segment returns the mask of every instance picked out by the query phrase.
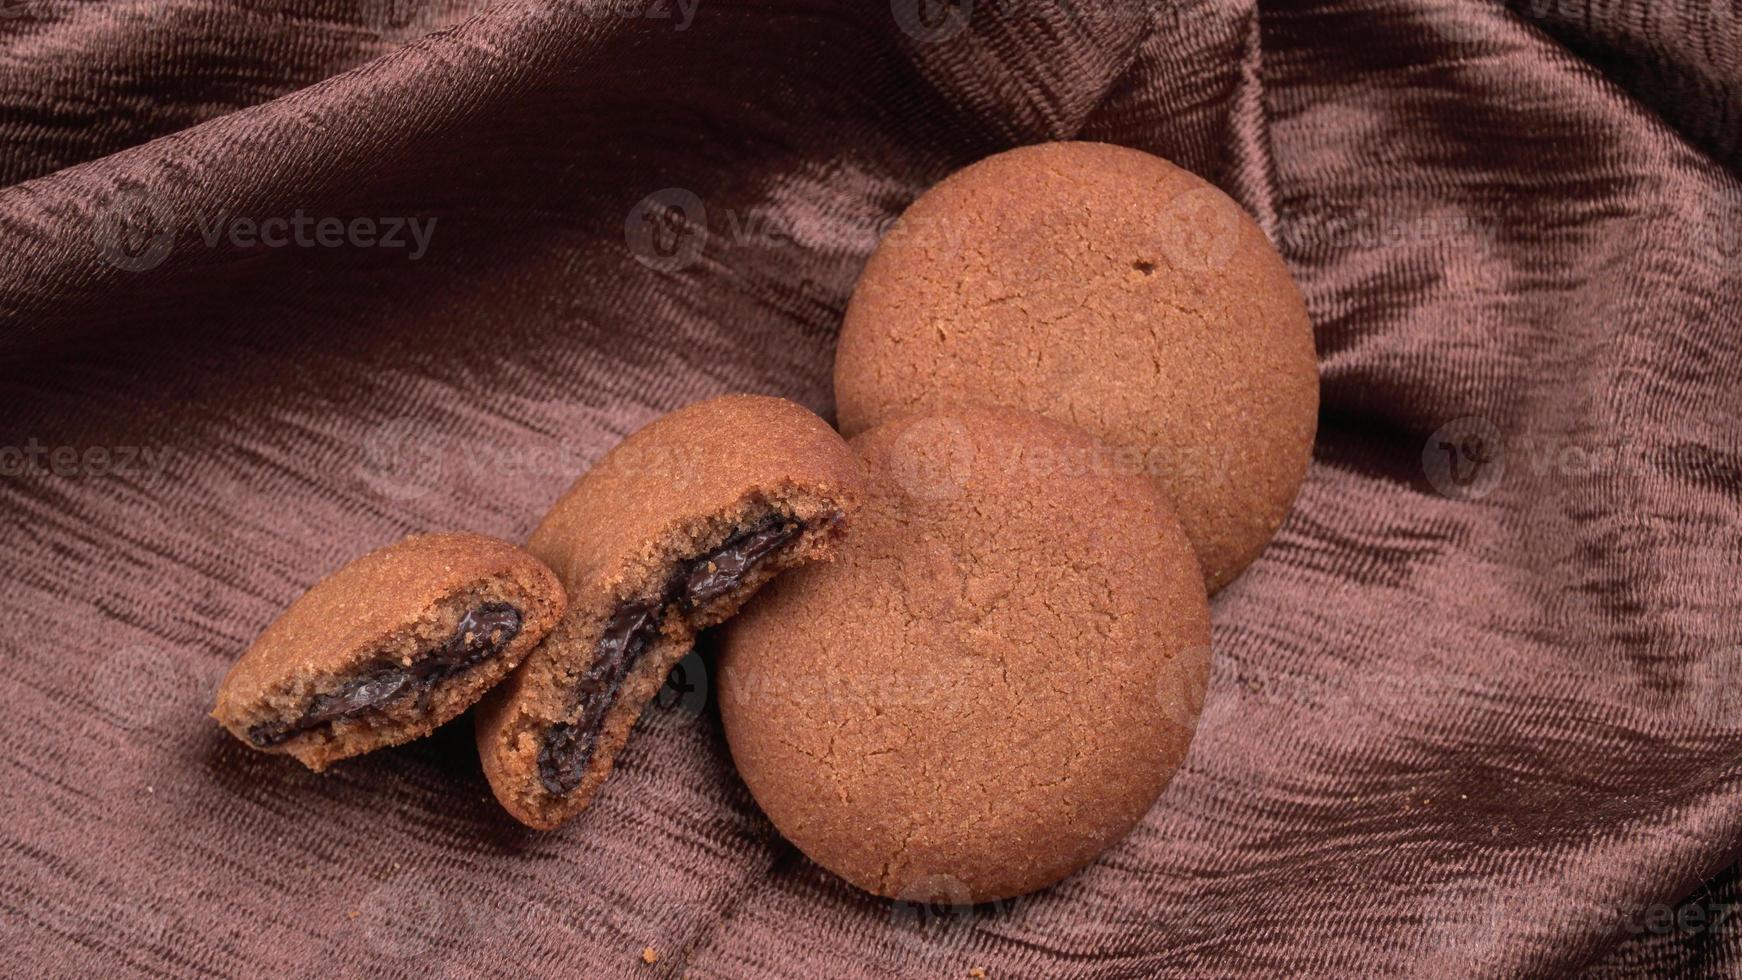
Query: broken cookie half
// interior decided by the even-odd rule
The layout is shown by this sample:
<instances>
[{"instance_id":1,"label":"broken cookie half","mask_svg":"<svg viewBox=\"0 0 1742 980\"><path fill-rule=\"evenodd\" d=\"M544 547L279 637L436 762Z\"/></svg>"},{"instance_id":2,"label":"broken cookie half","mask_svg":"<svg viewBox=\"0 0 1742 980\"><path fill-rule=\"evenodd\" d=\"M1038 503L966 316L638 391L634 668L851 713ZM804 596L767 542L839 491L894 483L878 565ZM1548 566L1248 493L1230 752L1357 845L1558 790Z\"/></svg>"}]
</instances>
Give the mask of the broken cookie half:
<instances>
[{"instance_id":1,"label":"broken cookie half","mask_svg":"<svg viewBox=\"0 0 1742 980\"><path fill-rule=\"evenodd\" d=\"M318 772L335 761L421 737L465 711L518 664L559 621L567 605L560 583L549 568L515 545L473 533L415 535L359 558L317 583L272 623L233 666L219 689L213 718L253 749L290 755Z\"/></svg>"},{"instance_id":2,"label":"broken cookie half","mask_svg":"<svg viewBox=\"0 0 1742 980\"><path fill-rule=\"evenodd\" d=\"M533 533L527 549L555 569L569 593L570 609L559 625L510 678L485 698L476 715L478 743L485 771L498 799L521 823L551 830L586 809L637 720L672 668L691 648L697 631L727 619L761 585L786 568L832 557L863 486L862 466L845 442L824 421L800 406L776 397L724 396L672 412L631 435L572 486Z\"/></svg>"}]
</instances>

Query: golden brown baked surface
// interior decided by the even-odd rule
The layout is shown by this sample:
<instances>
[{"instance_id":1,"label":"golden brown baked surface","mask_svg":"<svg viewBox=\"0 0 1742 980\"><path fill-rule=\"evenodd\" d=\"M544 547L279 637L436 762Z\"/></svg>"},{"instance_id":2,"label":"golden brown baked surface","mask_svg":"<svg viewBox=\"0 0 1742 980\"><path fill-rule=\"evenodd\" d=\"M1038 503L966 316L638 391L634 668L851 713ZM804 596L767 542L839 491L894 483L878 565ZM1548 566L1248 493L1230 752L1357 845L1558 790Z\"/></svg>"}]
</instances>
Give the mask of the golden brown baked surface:
<instances>
[{"instance_id":1,"label":"golden brown baked surface","mask_svg":"<svg viewBox=\"0 0 1742 980\"><path fill-rule=\"evenodd\" d=\"M730 395L688 406L649 423L613 449L566 492L531 536L529 550L556 569L572 597L568 616L508 680L485 699L477 714L477 739L486 774L499 800L517 819L538 829L554 828L587 808L642 711L674 664L690 650L696 631L732 615L745 598L782 570L831 556L856 507L862 480L861 464L841 437L821 419L793 402L764 396ZM765 548L760 557L694 593L690 585L718 570L705 557L761 535ZM609 653L604 645L608 632L620 639Z\"/></svg>"},{"instance_id":2,"label":"golden brown baked surface","mask_svg":"<svg viewBox=\"0 0 1742 980\"><path fill-rule=\"evenodd\" d=\"M523 550L504 541L469 533L417 534L363 556L320 580L269 626L232 667L219 690L213 717L252 748L287 753L317 771L340 759L421 737L460 714L521 661L563 615L566 597L553 572Z\"/></svg>"},{"instance_id":3,"label":"golden brown baked surface","mask_svg":"<svg viewBox=\"0 0 1742 980\"><path fill-rule=\"evenodd\" d=\"M1204 180L1154 155L1111 145L1078 142L1030 146L993 156L951 176L915 202L873 255L847 309L837 352L835 383L842 431L849 436L906 412L975 403L1009 404L1077 425L1132 456L1168 496L1198 554L1211 592L1230 581L1260 553L1288 512L1312 454L1318 406L1318 374L1311 322L1289 271L1264 234L1236 203Z\"/></svg>"},{"instance_id":4,"label":"golden brown baked surface","mask_svg":"<svg viewBox=\"0 0 1742 980\"><path fill-rule=\"evenodd\" d=\"M1201 575L1181 529L1150 480L1119 469L1104 448L1079 430L1015 409L976 408L897 420L854 439L869 474L865 504L836 561L793 571L769 587L726 627L718 672L721 710L733 757L749 789L780 831L815 861L867 891L896 898L938 889L982 903L1045 887L1081 867L1118 841L1148 810L1185 755L1201 706L1208 665L1209 615Z\"/></svg>"}]
</instances>

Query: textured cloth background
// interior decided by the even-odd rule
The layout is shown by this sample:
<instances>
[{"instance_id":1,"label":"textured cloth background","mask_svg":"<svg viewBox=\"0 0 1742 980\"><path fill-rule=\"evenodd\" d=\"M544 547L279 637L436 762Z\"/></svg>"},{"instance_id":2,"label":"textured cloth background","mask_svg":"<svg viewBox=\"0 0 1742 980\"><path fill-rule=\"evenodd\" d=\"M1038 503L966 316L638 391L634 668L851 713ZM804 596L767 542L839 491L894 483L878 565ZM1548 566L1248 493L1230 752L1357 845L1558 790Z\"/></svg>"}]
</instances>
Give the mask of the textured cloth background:
<instances>
[{"instance_id":1,"label":"textured cloth background","mask_svg":"<svg viewBox=\"0 0 1742 980\"><path fill-rule=\"evenodd\" d=\"M1742 187L1742 11L1730 0L979 1L966 21L931 0L498 0L3 0L0 4L0 616L0 943L10 975L667 976L1234 976L1736 975L1742 968L1742 887L1731 867L1742 839ZM668 692L586 818L552 836L520 831L490 799L464 724L319 777L243 749L203 716L226 665L285 604L332 567L410 531L461 527L520 540L582 467L658 412L729 389L782 394L829 413L832 337L859 268L901 207L952 169L1017 143L1077 136L1159 152L1219 183L1258 215L1299 275L1318 328L1325 397L1317 457L1292 519L1262 561L1215 601L1216 659L1204 722L1187 766L1137 831L1093 867L1044 893L967 913L893 905L851 891L778 839L734 775L704 686Z\"/></svg>"}]
</instances>

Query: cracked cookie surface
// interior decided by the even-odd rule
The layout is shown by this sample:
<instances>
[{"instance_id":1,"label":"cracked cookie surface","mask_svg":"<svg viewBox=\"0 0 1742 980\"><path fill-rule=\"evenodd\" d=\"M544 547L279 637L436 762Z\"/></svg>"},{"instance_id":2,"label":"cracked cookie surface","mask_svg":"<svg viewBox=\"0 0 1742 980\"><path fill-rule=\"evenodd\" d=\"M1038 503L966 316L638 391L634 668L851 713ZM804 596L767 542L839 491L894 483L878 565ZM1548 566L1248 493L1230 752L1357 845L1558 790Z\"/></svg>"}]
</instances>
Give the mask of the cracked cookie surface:
<instances>
[{"instance_id":1,"label":"cracked cookie surface","mask_svg":"<svg viewBox=\"0 0 1742 980\"><path fill-rule=\"evenodd\" d=\"M1121 451L1160 486L1194 545L1211 593L1230 581L1258 556L1285 519L1310 461L1320 400L1312 323L1288 268L1256 223L1220 189L1158 157L1121 146L1078 142L1041 144L994 155L953 175L915 201L872 256L845 313L834 375L842 431L849 437L899 415L980 402L1022 408L1079 426Z\"/></svg>"},{"instance_id":2,"label":"cracked cookie surface","mask_svg":"<svg viewBox=\"0 0 1742 980\"><path fill-rule=\"evenodd\" d=\"M949 883L949 892L988 902L1045 887L1092 861L1140 821L1184 758L1201 706L1208 667L1209 617L1202 577L1184 534L1154 486L1081 431L1018 410L977 408L892 422L852 440L868 470L865 502L836 562L796 570L773 583L725 628L718 670L720 707L732 753L747 786L781 833L814 860L864 890L893 898Z\"/></svg>"}]
</instances>

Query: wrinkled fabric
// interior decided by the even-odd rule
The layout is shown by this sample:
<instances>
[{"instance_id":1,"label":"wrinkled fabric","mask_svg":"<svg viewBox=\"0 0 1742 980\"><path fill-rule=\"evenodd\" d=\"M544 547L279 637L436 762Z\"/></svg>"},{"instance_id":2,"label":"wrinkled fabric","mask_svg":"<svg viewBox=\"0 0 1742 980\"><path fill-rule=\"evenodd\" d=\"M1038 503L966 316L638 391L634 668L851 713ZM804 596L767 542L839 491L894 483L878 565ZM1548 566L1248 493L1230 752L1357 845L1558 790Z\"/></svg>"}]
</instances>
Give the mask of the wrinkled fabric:
<instances>
[{"instance_id":1,"label":"wrinkled fabric","mask_svg":"<svg viewBox=\"0 0 1742 980\"><path fill-rule=\"evenodd\" d=\"M1186 2L601 0L7 0L0 8L0 606L1 940L17 976L870 976L1717 976L1742 974L1742 615L1742 13L1728 0L1191 0ZM427 740L314 774L239 746L204 716L222 672L276 613L327 570L410 531L466 529L522 540L563 488L620 437L664 411L726 390L781 394L829 415L832 341L858 270L901 208L949 171L1011 145L1071 137L1118 142L1164 155L1219 184L1249 208L1281 248L1309 300L1322 362L1323 408L1315 461L1290 520L1260 562L1215 599L1215 668L1189 762L1137 829L1088 869L1035 896L964 910L857 894L780 840L732 771L700 658L660 698L591 811L554 835L520 830L489 797L464 719Z\"/></svg>"}]
</instances>

